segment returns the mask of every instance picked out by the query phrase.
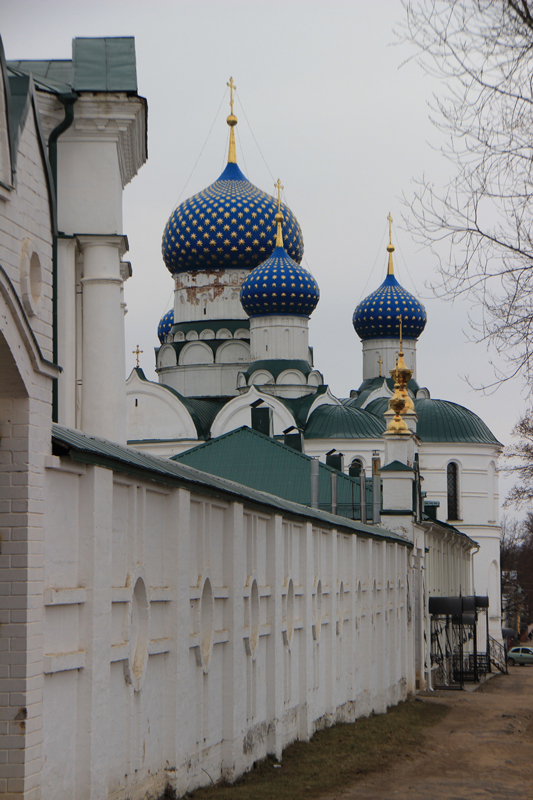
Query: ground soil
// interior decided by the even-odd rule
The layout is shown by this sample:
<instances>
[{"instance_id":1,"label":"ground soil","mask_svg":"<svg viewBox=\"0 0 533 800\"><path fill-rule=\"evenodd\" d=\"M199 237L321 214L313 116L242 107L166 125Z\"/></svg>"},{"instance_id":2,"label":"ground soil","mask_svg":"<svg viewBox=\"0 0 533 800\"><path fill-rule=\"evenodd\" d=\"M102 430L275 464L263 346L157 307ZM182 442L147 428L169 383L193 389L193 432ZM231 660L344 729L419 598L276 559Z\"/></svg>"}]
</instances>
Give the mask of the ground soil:
<instances>
[{"instance_id":1,"label":"ground soil","mask_svg":"<svg viewBox=\"0 0 533 800\"><path fill-rule=\"evenodd\" d=\"M419 701L428 703L441 702L451 707L450 713L436 726L426 729L424 746L413 752L412 756L397 763L384 772L365 777L342 790L323 796L323 800L416 800L533 800L533 667L509 667L509 675L496 675L473 691L438 691L419 697Z\"/></svg>"}]
</instances>

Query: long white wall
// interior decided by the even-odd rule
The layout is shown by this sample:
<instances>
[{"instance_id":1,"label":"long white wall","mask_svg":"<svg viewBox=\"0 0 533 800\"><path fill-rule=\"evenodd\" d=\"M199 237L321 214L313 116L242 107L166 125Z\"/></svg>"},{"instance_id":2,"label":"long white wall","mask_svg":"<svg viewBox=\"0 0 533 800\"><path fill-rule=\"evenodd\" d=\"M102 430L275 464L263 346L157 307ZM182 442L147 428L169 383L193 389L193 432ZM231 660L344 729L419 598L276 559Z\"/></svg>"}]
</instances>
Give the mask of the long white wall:
<instances>
[{"instance_id":1,"label":"long white wall","mask_svg":"<svg viewBox=\"0 0 533 800\"><path fill-rule=\"evenodd\" d=\"M410 600L407 590L408 546L323 527L311 518L292 519L274 511L181 488L172 488L51 456L47 459L44 567L44 672L42 800L75 800L87 797L141 798L170 784L180 793L223 776L232 779L270 752L280 757L284 746L297 738L305 740L319 727L384 709L414 690Z\"/></svg>"}]
</instances>

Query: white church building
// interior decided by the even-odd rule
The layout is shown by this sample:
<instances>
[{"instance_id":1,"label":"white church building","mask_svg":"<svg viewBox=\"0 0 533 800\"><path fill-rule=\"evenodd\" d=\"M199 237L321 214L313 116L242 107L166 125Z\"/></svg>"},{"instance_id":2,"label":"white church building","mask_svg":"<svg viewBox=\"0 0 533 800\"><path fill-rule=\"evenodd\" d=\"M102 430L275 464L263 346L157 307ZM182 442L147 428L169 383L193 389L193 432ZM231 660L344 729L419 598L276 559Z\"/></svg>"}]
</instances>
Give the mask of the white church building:
<instances>
[{"instance_id":1,"label":"white church building","mask_svg":"<svg viewBox=\"0 0 533 800\"><path fill-rule=\"evenodd\" d=\"M173 211L163 235L163 260L175 279L175 305L160 323L156 363L159 382L151 382L136 368L125 383L124 283L133 276L122 219L122 193L147 158L147 106L137 92L134 40L127 38L74 39L72 60L6 62L0 46L0 603L0 793L10 800L132 800L161 796L168 786L180 794L223 776L232 780L269 753L280 759L287 743L310 738L318 728L380 711L433 684L435 676L428 598L489 595L488 633L500 640L498 489L496 467L500 445L477 415L447 400L436 400L417 383L416 342L425 325L425 310L394 278L392 240L386 279L354 312L354 326L363 346L363 382L351 398L337 398L313 363L308 320L320 297L316 281L301 265L304 238L293 212L274 197L249 183L236 163L232 106L228 165L218 180Z\"/></svg>"}]
</instances>

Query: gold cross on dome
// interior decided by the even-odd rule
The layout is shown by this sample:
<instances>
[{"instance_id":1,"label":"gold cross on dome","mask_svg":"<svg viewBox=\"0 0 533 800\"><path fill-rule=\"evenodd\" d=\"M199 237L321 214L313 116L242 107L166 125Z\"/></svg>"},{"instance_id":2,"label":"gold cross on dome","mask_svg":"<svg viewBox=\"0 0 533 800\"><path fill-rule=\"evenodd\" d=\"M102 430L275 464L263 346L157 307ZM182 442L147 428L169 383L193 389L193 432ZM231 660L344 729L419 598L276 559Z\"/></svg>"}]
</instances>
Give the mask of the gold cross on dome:
<instances>
[{"instance_id":1,"label":"gold cross on dome","mask_svg":"<svg viewBox=\"0 0 533 800\"><path fill-rule=\"evenodd\" d=\"M233 115L233 110L234 100L233 93L236 89L236 87L233 81L233 77L230 77L230 79L227 85L230 89L230 103L231 115Z\"/></svg>"},{"instance_id":2,"label":"gold cross on dome","mask_svg":"<svg viewBox=\"0 0 533 800\"><path fill-rule=\"evenodd\" d=\"M139 345L137 343L136 350L132 351L132 352L136 357L136 367L138 368L140 364L139 363L139 357L143 352L143 351L139 349Z\"/></svg>"},{"instance_id":3,"label":"gold cross on dome","mask_svg":"<svg viewBox=\"0 0 533 800\"><path fill-rule=\"evenodd\" d=\"M387 218L388 219L389 225L389 244L392 244L392 238L391 229L393 220L390 211Z\"/></svg>"},{"instance_id":4,"label":"gold cross on dome","mask_svg":"<svg viewBox=\"0 0 533 800\"><path fill-rule=\"evenodd\" d=\"M383 376L382 375L382 371L383 359L382 359L380 354L378 359L379 371L379 377Z\"/></svg>"},{"instance_id":5,"label":"gold cross on dome","mask_svg":"<svg viewBox=\"0 0 533 800\"><path fill-rule=\"evenodd\" d=\"M278 192L278 212L282 211L281 210L281 190L284 189L279 178L278 179L277 183L274 184L275 188L277 188Z\"/></svg>"}]
</instances>

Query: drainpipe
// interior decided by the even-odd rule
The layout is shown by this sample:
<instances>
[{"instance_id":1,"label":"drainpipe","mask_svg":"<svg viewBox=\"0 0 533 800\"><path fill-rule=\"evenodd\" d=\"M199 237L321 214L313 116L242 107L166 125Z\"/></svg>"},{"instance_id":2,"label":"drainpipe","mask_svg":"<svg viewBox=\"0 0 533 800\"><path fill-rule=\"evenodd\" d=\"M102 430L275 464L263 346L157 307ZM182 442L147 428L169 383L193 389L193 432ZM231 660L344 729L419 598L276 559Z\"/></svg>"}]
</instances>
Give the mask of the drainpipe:
<instances>
[{"instance_id":1,"label":"drainpipe","mask_svg":"<svg viewBox=\"0 0 533 800\"><path fill-rule=\"evenodd\" d=\"M52 174L56 211L56 218L58 213L57 172L57 141L60 135L71 126L74 118L74 104L78 98L77 94L73 92L67 94L57 95L58 99L63 105L65 109L64 119L56 126L50 134L48 142L48 154ZM58 333L57 329L58 303L57 258L58 234L57 223L54 227L53 238L52 271L53 329L52 333L53 363L57 364L58 358ZM53 382L52 407L52 422L58 422L58 379L54 377Z\"/></svg>"},{"instance_id":2,"label":"drainpipe","mask_svg":"<svg viewBox=\"0 0 533 800\"><path fill-rule=\"evenodd\" d=\"M372 456L372 524L379 524L381 519L380 515L381 509L381 489L380 466L380 458L379 451L373 451Z\"/></svg>"},{"instance_id":3,"label":"drainpipe","mask_svg":"<svg viewBox=\"0 0 533 800\"><path fill-rule=\"evenodd\" d=\"M310 462L310 472L311 494L311 507L315 509L319 509L319 462L318 458L313 458Z\"/></svg>"},{"instance_id":4,"label":"drainpipe","mask_svg":"<svg viewBox=\"0 0 533 800\"><path fill-rule=\"evenodd\" d=\"M362 524L367 524L366 499L366 470L362 467L360 471L360 516Z\"/></svg>"}]
</instances>

